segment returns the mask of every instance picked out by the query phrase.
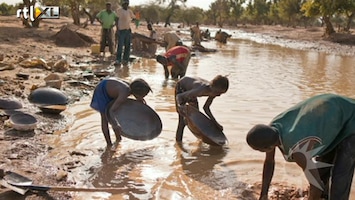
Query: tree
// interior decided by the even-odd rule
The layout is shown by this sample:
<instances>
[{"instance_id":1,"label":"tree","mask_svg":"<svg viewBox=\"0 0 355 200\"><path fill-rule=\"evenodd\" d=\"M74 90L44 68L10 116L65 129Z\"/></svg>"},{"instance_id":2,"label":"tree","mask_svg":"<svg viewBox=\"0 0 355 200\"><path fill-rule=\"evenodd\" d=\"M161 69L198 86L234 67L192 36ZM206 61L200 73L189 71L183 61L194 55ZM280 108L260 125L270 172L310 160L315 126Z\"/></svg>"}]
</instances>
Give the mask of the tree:
<instances>
[{"instance_id":1,"label":"tree","mask_svg":"<svg viewBox=\"0 0 355 200\"><path fill-rule=\"evenodd\" d=\"M328 36L334 33L335 33L334 27L333 26L330 20L333 15L336 11L338 6L336 3L336 0L308 0L302 5L301 10L305 12L305 16L309 17L320 16L326 26L325 33L326 36Z\"/></svg>"},{"instance_id":2,"label":"tree","mask_svg":"<svg viewBox=\"0 0 355 200\"><path fill-rule=\"evenodd\" d=\"M223 27L223 26L227 20L228 22L228 20L230 16L230 11L231 11L228 0L217 0L210 5L210 10L213 10L214 12L213 14L216 19L216 23L217 23L219 27Z\"/></svg>"},{"instance_id":3,"label":"tree","mask_svg":"<svg viewBox=\"0 0 355 200\"><path fill-rule=\"evenodd\" d=\"M235 26L236 25L237 25L238 20L239 20L242 15L244 10L243 5L245 2L245 0L230 0L229 4L231 9L231 21L233 21Z\"/></svg>"},{"instance_id":4,"label":"tree","mask_svg":"<svg viewBox=\"0 0 355 200\"><path fill-rule=\"evenodd\" d=\"M289 25L295 26L297 24L295 24L301 17L301 11L300 13L301 8L302 0L283 0L278 2L278 7L279 15L281 19L287 19L288 26Z\"/></svg>"},{"instance_id":5,"label":"tree","mask_svg":"<svg viewBox=\"0 0 355 200\"><path fill-rule=\"evenodd\" d=\"M181 22L181 21L185 23L186 23L187 26L191 26L190 25L195 23L198 22L201 24L202 21L204 16L204 12L203 9L196 7L191 7L193 8L181 9L177 14L177 20Z\"/></svg>"},{"instance_id":6,"label":"tree","mask_svg":"<svg viewBox=\"0 0 355 200\"><path fill-rule=\"evenodd\" d=\"M188 0L157 0L158 3L165 3L167 2L168 3L167 10L168 8L167 13L167 15L165 20L165 24L164 27L166 27L171 24L170 23L171 18L174 14L175 10L180 9L179 3L182 3L184 6L184 3Z\"/></svg>"},{"instance_id":7,"label":"tree","mask_svg":"<svg viewBox=\"0 0 355 200\"><path fill-rule=\"evenodd\" d=\"M0 5L0 15L12 15L10 14L14 12L14 7L11 5L5 4L7 3L3 3L1 4Z\"/></svg>"},{"instance_id":8,"label":"tree","mask_svg":"<svg viewBox=\"0 0 355 200\"><path fill-rule=\"evenodd\" d=\"M355 1L353 0L339 0L341 1L337 2L339 5L339 12L345 15L347 19L346 22L346 24L344 28L345 29L343 30L348 32L350 30L351 24L355 15Z\"/></svg>"},{"instance_id":9,"label":"tree","mask_svg":"<svg viewBox=\"0 0 355 200\"><path fill-rule=\"evenodd\" d=\"M31 17L28 17L26 20L22 15L21 19L23 24L26 28L38 28L40 23L40 20L42 19L38 18L34 19L34 21L31 21ZM23 0L23 4L21 4L19 5L19 9L21 9L28 8L26 9L30 10L30 7L34 7L36 3L36 0L31 0L33 1L27 0Z\"/></svg>"},{"instance_id":10,"label":"tree","mask_svg":"<svg viewBox=\"0 0 355 200\"><path fill-rule=\"evenodd\" d=\"M149 23L155 23L159 21L160 17L161 9L162 8L157 5L151 4L147 6L143 6L141 9L141 13L142 17L143 18Z\"/></svg>"}]
</instances>

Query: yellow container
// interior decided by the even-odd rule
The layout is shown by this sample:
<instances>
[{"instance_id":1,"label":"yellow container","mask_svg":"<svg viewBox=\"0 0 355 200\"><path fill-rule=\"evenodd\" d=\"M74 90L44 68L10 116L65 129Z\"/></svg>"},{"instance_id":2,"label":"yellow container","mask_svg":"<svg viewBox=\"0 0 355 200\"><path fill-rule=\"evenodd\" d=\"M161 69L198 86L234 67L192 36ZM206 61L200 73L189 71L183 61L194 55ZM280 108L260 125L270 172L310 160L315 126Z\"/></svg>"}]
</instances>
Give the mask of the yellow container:
<instances>
[{"instance_id":1,"label":"yellow container","mask_svg":"<svg viewBox=\"0 0 355 200\"><path fill-rule=\"evenodd\" d=\"M98 44L95 44L91 45L91 54L100 54L100 45Z\"/></svg>"}]
</instances>

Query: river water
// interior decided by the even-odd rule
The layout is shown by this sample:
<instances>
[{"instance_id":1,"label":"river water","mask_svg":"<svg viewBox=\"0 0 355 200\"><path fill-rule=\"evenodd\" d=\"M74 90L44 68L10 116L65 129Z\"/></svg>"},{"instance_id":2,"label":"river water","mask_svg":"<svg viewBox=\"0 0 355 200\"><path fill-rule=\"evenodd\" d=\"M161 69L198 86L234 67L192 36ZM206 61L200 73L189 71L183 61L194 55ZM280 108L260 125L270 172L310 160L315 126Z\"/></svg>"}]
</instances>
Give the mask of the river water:
<instances>
[{"instance_id":1,"label":"river water","mask_svg":"<svg viewBox=\"0 0 355 200\"><path fill-rule=\"evenodd\" d=\"M259 43L249 40L232 38L225 45L213 41L202 43L205 47L218 49L217 53L205 53L195 52L187 71L187 76L198 76L211 81L217 74L228 75L230 82L229 91L214 100L211 109L218 122L224 126L224 132L230 142L222 148L211 147L202 143L185 127L182 147L175 144L175 133L177 126L177 115L174 104L174 80L165 80L162 66L153 60L145 59L119 71L118 76L129 81L135 78L144 78L151 86L154 92L147 95L146 102L159 114L163 124L163 129L159 137L149 141L136 141L124 138L115 152L105 150L105 143L100 124L100 115L89 107L90 96L85 100L73 105L67 112L73 113L75 120L69 131L50 141L50 145L55 147L50 156L58 158L58 162L64 162L67 155L63 150L84 152L87 156L78 158L77 167L72 169L69 178L79 186L110 187L118 188L118 192L113 194L103 192L91 193L77 193L75 199L202 199L258 199L252 191L261 180L262 169L264 154L253 150L246 144L245 137L249 129L257 123L269 123L273 117L303 99L322 93L335 93L355 97L354 58L316 52L291 49L275 45ZM286 163L279 152L277 153L275 173L270 191L281 185L306 188L308 184L300 168L293 163ZM200 98L200 107L207 98ZM111 138L115 139L111 130Z\"/></svg>"}]
</instances>

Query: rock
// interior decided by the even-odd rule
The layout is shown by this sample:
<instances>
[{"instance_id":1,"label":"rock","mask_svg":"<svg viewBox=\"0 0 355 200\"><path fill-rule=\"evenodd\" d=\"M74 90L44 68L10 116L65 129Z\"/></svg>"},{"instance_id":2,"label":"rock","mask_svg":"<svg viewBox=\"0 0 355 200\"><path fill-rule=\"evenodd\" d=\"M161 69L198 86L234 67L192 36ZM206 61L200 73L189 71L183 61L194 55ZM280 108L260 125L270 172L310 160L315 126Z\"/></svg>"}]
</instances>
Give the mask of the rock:
<instances>
[{"instance_id":1,"label":"rock","mask_svg":"<svg viewBox=\"0 0 355 200\"><path fill-rule=\"evenodd\" d=\"M63 59L62 59L58 61L53 65L52 69L56 72L60 72L62 73L68 71L70 65L69 64L67 60Z\"/></svg>"},{"instance_id":2,"label":"rock","mask_svg":"<svg viewBox=\"0 0 355 200\"><path fill-rule=\"evenodd\" d=\"M56 180L58 181L62 181L66 179L68 175L68 173L67 172L63 170L59 170L57 174L56 175Z\"/></svg>"}]
</instances>

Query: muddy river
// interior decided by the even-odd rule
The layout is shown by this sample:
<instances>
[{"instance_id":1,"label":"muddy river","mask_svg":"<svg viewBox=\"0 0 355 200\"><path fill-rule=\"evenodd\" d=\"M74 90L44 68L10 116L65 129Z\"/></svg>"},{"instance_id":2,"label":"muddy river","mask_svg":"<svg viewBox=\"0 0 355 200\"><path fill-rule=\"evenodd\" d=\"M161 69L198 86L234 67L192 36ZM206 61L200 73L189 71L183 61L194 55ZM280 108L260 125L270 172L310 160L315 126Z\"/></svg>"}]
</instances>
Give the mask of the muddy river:
<instances>
[{"instance_id":1,"label":"muddy river","mask_svg":"<svg viewBox=\"0 0 355 200\"><path fill-rule=\"evenodd\" d=\"M211 109L218 122L224 126L224 132L230 142L222 148L212 147L202 143L185 127L183 143L180 147L175 143L175 133L177 126L177 115L174 104L174 80L165 80L162 66L153 60L143 59L127 68L122 68L116 75L126 80L131 80L139 77L144 79L151 85L153 92L148 94L146 101L162 118L163 130L159 137L149 141L135 141L124 137L116 151L105 151L105 140L101 132L100 115L89 107L91 95L85 100L75 104L66 111L74 115L75 120L66 133L55 133L59 136L51 140L49 145L55 148L49 156L61 162L66 159L63 151L80 151L86 155L77 163L77 167L71 170L69 179L75 182L77 186L112 187L118 188L117 193L79 193L75 195L77 200L100 199L236 199L258 199L252 193L248 193L255 183L261 181L264 154L253 150L246 144L245 137L249 129L257 123L269 123L273 117L301 100L320 93L335 93L355 97L354 58L309 51L290 49L274 45L261 44L248 40L232 39L225 45L214 42L202 43L205 47L219 49L216 53L195 53L190 62L186 76L199 76L210 80L217 74L228 75L230 82L229 91L214 100ZM293 163L286 163L278 150L277 153L275 174L272 182L306 189L308 184L300 168ZM200 107L207 98L200 98ZM355 199L355 189L351 193ZM110 136L114 139L113 131Z\"/></svg>"}]
</instances>

